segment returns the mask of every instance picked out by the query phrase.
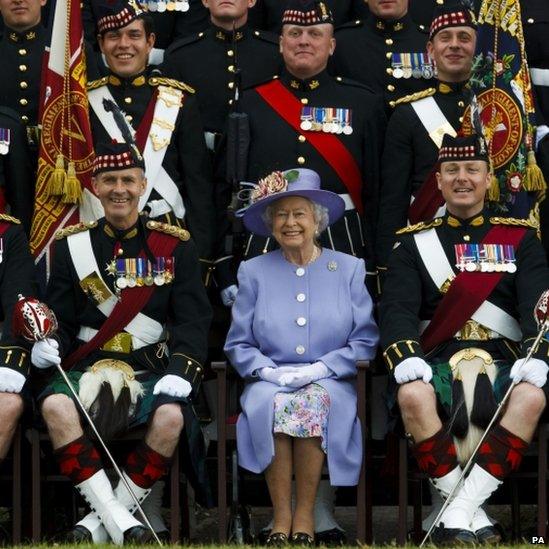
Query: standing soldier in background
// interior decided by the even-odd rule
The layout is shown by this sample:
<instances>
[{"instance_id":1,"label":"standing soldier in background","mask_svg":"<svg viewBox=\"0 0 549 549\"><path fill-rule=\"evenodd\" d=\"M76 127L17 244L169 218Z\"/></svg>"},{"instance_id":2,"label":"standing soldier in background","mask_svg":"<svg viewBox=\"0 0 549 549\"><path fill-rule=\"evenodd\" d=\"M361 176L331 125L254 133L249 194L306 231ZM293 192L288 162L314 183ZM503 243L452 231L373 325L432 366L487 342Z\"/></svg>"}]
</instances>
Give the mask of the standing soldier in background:
<instances>
[{"instance_id":1,"label":"standing soldier in background","mask_svg":"<svg viewBox=\"0 0 549 549\"><path fill-rule=\"evenodd\" d=\"M368 4L370 13L365 19L351 22L338 29L336 33L337 46L331 66L331 73L351 78L369 86L384 97L389 114L392 110L396 101L405 95L423 90L433 85L434 69L426 49L427 36L410 18L408 0L398 0L388 3L381 0L370 0Z\"/></svg>"},{"instance_id":2,"label":"standing soldier in background","mask_svg":"<svg viewBox=\"0 0 549 549\"><path fill-rule=\"evenodd\" d=\"M191 231L201 258L209 259L213 244L215 225L211 168L205 144L201 120L193 89L183 83L153 74L154 69L148 64L148 57L155 40L150 17L134 7L133 2L98 2L96 11L101 14L98 24L100 30L99 43L109 68L109 75L88 83L88 95L94 143L114 141L118 142L129 141L126 134L135 134L135 142L145 158L147 169L148 187L140 202L140 209L147 207L152 218L171 212L185 221Z\"/></svg>"},{"instance_id":3,"label":"standing soldier in background","mask_svg":"<svg viewBox=\"0 0 549 549\"><path fill-rule=\"evenodd\" d=\"M383 270L393 245L395 231L406 224L411 199L429 177L434 177L433 169L437 161L439 148L445 133L455 136L460 129L466 107L470 100L469 81L476 41L476 26L474 15L458 0L446 0L445 4L437 7L432 21L428 45L428 53L434 61L438 74L438 83L434 88L405 97L400 100L389 122L382 161L382 178L376 247L377 264Z\"/></svg>"}]
</instances>

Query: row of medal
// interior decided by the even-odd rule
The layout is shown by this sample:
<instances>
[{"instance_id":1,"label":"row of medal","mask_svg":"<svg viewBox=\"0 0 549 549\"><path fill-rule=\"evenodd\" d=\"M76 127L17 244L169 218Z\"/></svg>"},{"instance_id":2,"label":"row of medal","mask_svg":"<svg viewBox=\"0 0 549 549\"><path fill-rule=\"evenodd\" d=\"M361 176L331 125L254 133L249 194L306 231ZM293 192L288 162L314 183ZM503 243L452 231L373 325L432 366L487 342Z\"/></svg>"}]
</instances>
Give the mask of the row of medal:
<instances>
[{"instance_id":1,"label":"row of medal","mask_svg":"<svg viewBox=\"0 0 549 549\"><path fill-rule=\"evenodd\" d=\"M515 273L517 270L515 254L515 250L512 245L496 244L455 244L456 267L461 271L474 272L502 272Z\"/></svg>"},{"instance_id":2,"label":"row of medal","mask_svg":"<svg viewBox=\"0 0 549 549\"><path fill-rule=\"evenodd\" d=\"M5 155L9 152L9 148L11 140L11 130L8 128L0 128L0 155Z\"/></svg>"},{"instance_id":3,"label":"row of medal","mask_svg":"<svg viewBox=\"0 0 549 549\"><path fill-rule=\"evenodd\" d=\"M352 116L351 109L344 108L318 107L303 106L301 112L300 121L300 128L304 131L311 131L349 135L353 134L352 121Z\"/></svg>"},{"instance_id":4,"label":"row of medal","mask_svg":"<svg viewBox=\"0 0 549 549\"><path fill-rule=\"evenodd\" d=\"M403 78L405 79L414 78L418 79L422 78L427 79L432 79L435 75L435 69L427 53L393 53L392 56L391 64L393 71L392 76L397 79Z\"/></svg>"},{"instance_id":5,"label":"row of medal","mask_svg":"<svg viewBox=\"0 0 549 549\"><path fill-rule=\"evenodd\" d=\"M179 12L187 12L190 6L188 0L172 0L168 1L164 0L147 0L142 4L149 10L147 11L156 12L174 11Z\"/></svg>"},{"instance_id":6,"label":"row of medal","mask_svg":"<svg viewBox=\"0 0 549 549\"><path fill-rule=\"evenodd\" d=\"M155 285L160 286L172 283L175 277L173 257L156 257L154 266L145 258L139 257L137 258L116 258L115 263L116 270L115 273L116 278L115 285L119 290L130 288Z\"/></svg>"}]
</instances>

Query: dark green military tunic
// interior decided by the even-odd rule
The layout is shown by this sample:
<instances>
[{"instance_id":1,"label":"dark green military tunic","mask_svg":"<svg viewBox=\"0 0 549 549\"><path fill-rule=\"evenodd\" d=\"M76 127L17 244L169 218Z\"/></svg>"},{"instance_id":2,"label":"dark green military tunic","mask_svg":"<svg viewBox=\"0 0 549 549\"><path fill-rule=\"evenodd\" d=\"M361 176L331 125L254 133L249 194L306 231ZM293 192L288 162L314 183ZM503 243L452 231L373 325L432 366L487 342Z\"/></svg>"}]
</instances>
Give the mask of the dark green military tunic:
<instances>
[{"instance_id":1,"label":"dark green military tunic","mask_svg":"<svg viewBox=\"0 0 549 549\"><path fill-rule=\"evenodd\" d=\"M394 241L394 234L397 229L406 225L408 210L411 198L420 188L438 160L438 147L430 137L410 102L397 106L389 121L382 161L382 177L376 247L376 257L379 265L384 266ZM452 84L438 83L435 94L431 94L448 121L457 132L461 126L461 119L469 100L469 89L467 84Z\"/></svg>"},{"instance_id":2,"label":"dark green military tunic","mask_svg":"<svg viewBox=\"0 0 549 549\"><path fill-rule=\"evenodd\" d=\"M349 151L356 162L362 176L361 196L364 213L362 219L355 209L347 209L345 216L322 234L322 242L324 246L361 257L371 257L372 218L374 214L380 174L380 156L385 126L385 117L381 98L364 85L345 79L332 77L324 71L313 78L302 81L285 72L279 80L304 106L315 107L351 109L353 133L349 135L341 134L335 136ZM348 189L331 166L309 142L308 138L314 131L296 131L266 103L254 88L243 93L241 108L250 116L250 145L248 161L248 181L256 182L262 177L276 170L285 170L294 167L311 169L319 173L322 188L340 194L348 194ZM250 257L273 248L273 239L254 236L246 241L245 256Z\"/></svg>"},{"instance_id":3,"label":"dark green military tunic","mask_svg":"<svg viewBox=\"0 0 549 549\"><path fill-rule=\"evenodd\" d=\"M237 69L240 71L242 88L251 86L272 77L280 72L281 62L278 45L278 38L273 34L263 31L255 31L247 26L236 29L235 35L211 24L206 30L197 34L177 42L168 48L165 55L164 73L168 76L187 83L195 89L200 107L204 128L208 132L220 134L225 130L226 118L235 97Z\"/></svg>"},{"instance_id":4,"label":"dark green military tunic","mask_svg":"<svg viewBox=\"0 0 549 549\"><path fill-rule=\"evenodd\" d=\"M88 84L90 88L105 85L111 93L115 101L125 113L134 128L138 127L155 90L160 84L178 86L185 90L181 107L177 116L174 129L163 160L163 167L178 187L186 208L185 220L196 244L200 258L210 258L212 251L215 227L213 200L213 186L210 163L204 140L203 129L197 102L192 89L176 82L169 82L158 76L149 76L149 72L124 79L112 74L99 81ZM91 108L90 110L91 127L94 143L112 141L110 137ZM156 200L162 197L153 189L149 200Z\"/></svg>"},{"instance_id":5,"label":"dark green military tunic","mask_svg":"<svg viewBox=\"0 0 549 549\"><path fill-rule=\"evenodd\" d=\"M330 71L335 74L348 77L366 84L384 97L388 111L392 111L395 101L404 96L433 86L433 70L426 54L427 35L420 31L409 15L394 21L386 21L370 14L366 19L349 23L336 31L336 47ZM403 59L410 55L409 62L414 64L415 72L407 71L402 76L402 70L395 70ZM420 55L424 58L426 67L422 72Z\"/></svg>"}]
</instances>

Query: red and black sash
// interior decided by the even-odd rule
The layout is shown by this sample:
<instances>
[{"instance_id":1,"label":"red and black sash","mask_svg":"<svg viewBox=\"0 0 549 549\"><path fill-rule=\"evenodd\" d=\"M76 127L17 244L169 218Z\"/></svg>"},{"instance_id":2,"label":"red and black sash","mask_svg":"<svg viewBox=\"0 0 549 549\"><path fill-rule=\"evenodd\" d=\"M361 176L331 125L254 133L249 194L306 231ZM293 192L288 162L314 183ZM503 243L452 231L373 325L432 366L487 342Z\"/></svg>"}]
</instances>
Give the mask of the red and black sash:
<instances>
[{"instance_id":1,"label":"red and black sash","mask_svg":"<svg viewBox=\"0 0 549 549\"><path fill-rule=\"evenodd\" d=\"M81 346L63 361L63 369L69 369L90 353L99 348L116 334L124 329L127 325L144 307L152 296L155 290L155 286L143 286L122 291L121 298L99 330L91 340ZM172 255L175 248L179 241L179 238L152 230L147 239L147 244L152 253L158 257L166 257Z\"/></svg>"},{"instance_id":2,"label":"red and black sash","mask_svg":"<svg viewBox=\"0 0 549 549\"><path fill-rule=\"evenodd\" d=\"M465 271L458 274L452 282L448 291L441 300L434 313L430 323L421 336L421 344L424 351L428 352L443 342L453 338L454 334L459 331L488 297L500 281L505 273L501 272L469 272ZM522 227L515 227L498 225L494 227L487 233L482 241L483 244L495 244L512 245L516 250L528 230Z\"/></svg>"},{"instance_id":3,"label":"red and black sash","mask_svg":"<svg viewBox=\"0 0 549 549\"><path fill-rule=\"evenodd\" d=\"M152 123L155 108L158 96L158 89L155 88L139 125L134 136L135 142L140 152L143 153Z\"/></svg>"},{"instance_id":4,"label":"red and black sash","mask_svg":"<svg viewBox=\"0 0 549 549\"><path fill-rule=\"evenodd\" d=\"M439 162L437 162L416 194L414 200L410 206L408 212L408 219L411 225L424 221L428 221L434 218L439 208L445 204L445 201L440 190L438 188L436 177L436 173L440 168Z\"/></svg>"},{"instance_id":5,"label":"red and black sash","mask_svg":"<svg viewBox=\"0 0 549 549\"><path fill-rule=\"evenodd\" d=\"M363 214L363 208L361 195L362 181L361 171L356 161L350 152L336 135L319 132L307 132L307 139L336 173L344 184L358 212ZM297 132L303 132L300 127L302 104L279 80L274 80L255 89L271 108Z\"/></svg>"}]
</instances>

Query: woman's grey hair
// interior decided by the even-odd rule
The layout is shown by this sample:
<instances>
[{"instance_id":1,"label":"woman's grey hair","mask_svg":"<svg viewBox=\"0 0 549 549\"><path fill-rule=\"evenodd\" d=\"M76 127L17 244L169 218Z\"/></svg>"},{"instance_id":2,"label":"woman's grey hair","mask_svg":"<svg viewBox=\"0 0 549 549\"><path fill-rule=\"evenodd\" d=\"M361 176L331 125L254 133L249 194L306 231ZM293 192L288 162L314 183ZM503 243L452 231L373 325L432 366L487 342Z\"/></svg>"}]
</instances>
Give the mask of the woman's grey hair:
<instances>
[{"instance_id":1,"label":"woman's grey hair","mask_svg":"<svg viewBox=\"0 0 549 549\"><path fill-rule=\"evenodd\" d=\"M307 198L313 209L313 214L315 221L318 225L318 232L319 234L323 232L329 224L329 214L327 208ZM274 202L268 205L262 215L262 219L269 230L272 232L273 224L273 218L276 202Z\"/></svg>"}]
</instances>

